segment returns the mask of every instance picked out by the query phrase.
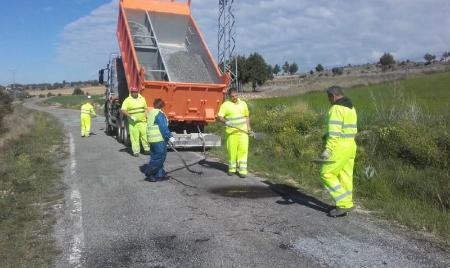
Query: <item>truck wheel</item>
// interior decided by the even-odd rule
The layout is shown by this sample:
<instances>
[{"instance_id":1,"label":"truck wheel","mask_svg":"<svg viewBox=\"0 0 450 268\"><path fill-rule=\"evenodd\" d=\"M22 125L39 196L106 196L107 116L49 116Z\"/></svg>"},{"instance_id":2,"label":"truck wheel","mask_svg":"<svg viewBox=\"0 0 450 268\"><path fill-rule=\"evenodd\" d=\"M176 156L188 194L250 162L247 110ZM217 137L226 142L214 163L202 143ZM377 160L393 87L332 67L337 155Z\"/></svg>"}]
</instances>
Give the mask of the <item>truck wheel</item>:
<instances>
[{"instance_id":1,"label":"truck wheel","mask_svg":"<svg viewBox=\"0 0 450 268\"><path fill-rule=\"evenodd\" d=\"M129 133L129 130L128 123L125 119L122 135L123 135L123 137L122 141L125 146L129 147L131 144Z\"/></svg>"},{"instance_id":2,"label":"truck wheel","mask_svg":"<svg viewBox=\"0 0 450 268\"><path fill-rule=\"evenodd\" d=\"M113 129L112 125L109 124L109 118L107 115L105 122L106 120L105 127L105 132L107 136L112 136L114 133L114 127Z\"/></svg>"},{"instance_id":3,"label":"truck wheel","mask_svg":"<svg viewBox=\"0 0 450 268\"><path fill-rule=\"evenodd\" d=\"M116 138L119 143L122 143L123 131L121 119L119 117L117 127L117 133Z\"/></svg>"}]
</instances>

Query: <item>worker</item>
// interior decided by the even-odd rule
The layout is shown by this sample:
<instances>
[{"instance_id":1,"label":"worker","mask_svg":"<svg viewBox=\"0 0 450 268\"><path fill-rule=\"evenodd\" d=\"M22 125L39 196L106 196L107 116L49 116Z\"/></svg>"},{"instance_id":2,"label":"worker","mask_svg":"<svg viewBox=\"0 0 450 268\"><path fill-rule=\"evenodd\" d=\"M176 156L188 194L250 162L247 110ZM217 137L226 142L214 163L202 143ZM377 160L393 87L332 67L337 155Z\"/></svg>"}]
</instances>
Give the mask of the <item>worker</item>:
<instances>
[{"instance_id":1,"label":"worker","mask_svg":"<svg viewBox=\"0 0 450 268\"><path fill-rule=\"evenodd\" d=\"M168 179L167 173L164 170L164 164L167 152L167 144L169 141L172 145L175 140L168 127L168 120L162 109L164 107L164 103L162 99L156 98L153 103L153 109L147 114L147 135L150 146L150 158L149 163L145 172L146 180L153 182L160 181Z\"/></svg>"},{"instance_id":2,"label":"worker","mask_svg":"<svg viewBox=\"0 0 450 268\"><path fill-rule=\"evenodd\" d=\"M321 159L325 160L321 167L320 176L323 184L334 200L336 206L327 213L332 217L346 216L354 207L352 196L353 190L353 171L356 152L356 148L355 137L357 133L357 116L356 111L350 99L344 96L342 88L337 86L332 86L326 90L331 106L328 113L327 131L325 149L320 156Z\"/></svg>"},{"instance_id":3,"label":"worker","mask_svg":"<svg viewBox=\"0 0 450 268\"><path fill-rule=\"evenodd\" d=\"M91 122L91 116L96 116L96 114L91 101L91 96L87 96L85 103L81 106L81 121L80 119L81 125L81 137L88 137L90 136Z\"/></svg>"},{"instance_id":4,"label":"worker","mask_svg":"<svg viewBox=\"0 0 450 268\"><path fill-rule=\"evenodd\" d=\"M238 94L236 89L231 89L229 92L229 100L225 101L221 106L218 113L217 119L226 125L226 144L228 155L228 175L231 176L237 172L239 177L245 178L248 172L247 169L247 164L249 140L249 133L251 133L249 114L249 110L246 102L238 98Z\"/></svg>"},{"instance_id":5,"label":"worker","mask_svg":"<svg viewBox=\"0 0 450 268\"><path fill-rule=\"evenodd\" d=\"M128 117L129 131L132 150L134 156L138 157L141 150L140 143L141 142L144 149L145 154L148 154L149 150L149 147L147 139L146 122L146 118L147 104L145 98L139 94L139 89L136 87L130 87L130 96L125 99L121 107L121 111L124 115Z\"/></svg>"}]
</instances>

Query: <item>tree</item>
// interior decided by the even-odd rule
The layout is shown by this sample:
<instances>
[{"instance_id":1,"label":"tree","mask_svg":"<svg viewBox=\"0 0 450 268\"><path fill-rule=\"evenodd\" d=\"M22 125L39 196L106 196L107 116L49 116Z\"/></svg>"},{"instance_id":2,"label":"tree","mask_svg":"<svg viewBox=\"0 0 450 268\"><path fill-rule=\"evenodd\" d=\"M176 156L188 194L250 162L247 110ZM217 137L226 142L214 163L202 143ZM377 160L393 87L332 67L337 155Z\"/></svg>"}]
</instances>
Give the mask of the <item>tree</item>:
<instances>
[{"instance_id":1,"label":"tree","mask_svg":"<svg viewBox=\"0 0 450 268\"><path fill-rule=\"evenodd\" d=\"M341 75L343 74L343 70L345 70L341 67L335 67L333 68L332 69L332 73L335 75Z\"/></svg>"},{"instance_id":2,"label":"tree","mask_svg":"<svg viewBox=\"0 0 450 268\"><path fill-rule=\"evenodd\" d=\"M273 73L273 69L272 65L268 64L270 65L267 65L267 70L268 80L270 80L274 78Z\"/></svg>"},{"instance_id":3,"label":"tree","mask_svg":"<svg viewBox=\"0 0 450 268\"><path fill-rule=\"evenodd\" d=\"M318 64L315 68L317 72L322 72L324 69L324 67L320 64Z\"/></svg>"},{"instance_id":4,"label":"tree","mask_svg":"<svg viewBox=\"0 0 450 268\"><path fill-rule=\"evenodd\" d=\"M282 67L284 73L287 74L289 71L290 64L286 61Z\"/></svg>"},{"instance_id":5,"label":"tree","mask_svg":"<svg viewBox=\"0 0 450 268\"><path fill-rule=\"evenodd\" d=\"M245 84L249 82L249 78L247 64L246 62L247 60L245 56L246 55L237 55L237 61L238 75L238 79L239 87L240 89L241 85Z\"/></svg>"},{"instance_id":6,"label":"tree","mask_svg":"<svg viewBox=\"0 0 450 268\"><path fill-rule=\"evenodd\" d=\"M429 65L434 59L435 61L436 56L429 53L426 53L424 56L424 58Z\"/></svg>"},{"instance_id":7,"label":"tree","mask_svg":"<svg viewBox=\"0 0 450 268\"><path fill-rule=\"evenodd\" d=\"M74 89L72 95L84 95L84 92L81 90L82 89L78 87Z\"/></svg>"},{"instance_id":8,"label":"tree","mask_svg":"<svg viewBox=\"0 0 450 268\"><path fill-rule=\"evenodd\" d=\"M297 64L294 62L289 66L289 73L292 75L296 73L297 73L298 69L299 69Z\"/></svg>"},{"instance_id":9,"label":"tree","mask_svg":"<svg viewBox=\"0 0 450 268\"><path fill-rule=\"evenodd\" d=\"M246 66L248 71L248 76L249 80L252 84L253 91L256 91L256 87L262 85L267 81L269 77L267 72L268 68L266 63L263 57L259 54L255 52L248 57L246 62Z\"/></svg>"},{"instance_id":10,"label":"tree","mask_svg":"<svg viewBox=\"0 0 450 268\"><path fill-rule=\"evenodd\" d=\"M311 74L309 75L311 75L315 74L314 73L313 69L312 71L311 69L309 73Z\"/></svg>"},{"instance_id":11,"label":"tree","mask_svg":"<svg viewBox=\"0 0 450 268\"><path fill-rule=\"evenodd\" d=\"M385 52L380 58L379 62L382 66L383 71L385 71L390 68L395 64L395 61L393 56L389 53Z\"/></svg>"},{"instance_id":12,"label":"tree","mask_svg":"<svg viewBox=\"0 0 450 268\"><path fill-rule=\"evenodd\" d=\"M280 66L277 64L275 64L275 65L272 71L273 71L273 74L278 75L278 74L281 70Z\"/></svg>"}]
</instances>

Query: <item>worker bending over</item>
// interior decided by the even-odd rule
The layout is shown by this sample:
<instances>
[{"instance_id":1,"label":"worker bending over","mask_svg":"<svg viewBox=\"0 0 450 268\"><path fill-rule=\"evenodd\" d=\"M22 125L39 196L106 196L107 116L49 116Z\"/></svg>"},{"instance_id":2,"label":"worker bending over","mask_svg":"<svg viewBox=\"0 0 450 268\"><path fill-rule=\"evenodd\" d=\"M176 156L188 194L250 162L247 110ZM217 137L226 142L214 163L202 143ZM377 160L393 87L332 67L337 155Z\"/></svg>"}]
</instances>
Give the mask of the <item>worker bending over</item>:
<instances>
[{"instance_id":1,"label":"worker bending over","mask_svg":"<svg viewBox=\"0 0 450 268\"><path fill-rule=\"evenodd\" d=\"M169 179L164 169L164 164L167 153L167 143L169 142L173 144L174 140L168 126L168 120L162 109L165 105L162 99L155 99L153 103L153 109L147 114L147 135L150 146L150 158L149 163L145 172L146 180L152 182Z\"/></svg>"},{"instance_id":2,"label":"worker bending over","mask_svg":"<svg viewBox=\"0 0 450 268\"><path fill-rule=\"evenodd\" d=\"M246 103L238 98L238 94L236 89L231 89L229 92L230 99L224 102L219 109L218 120L226 124L226 143L228 155L228 175L232 176L237 170L239 177L243 178L247 176L247 164L249 140L249 133L251 132L248 107Z\"/></svg>"},{"instance_id":3,"label":"worker bending over","mask_svg":"<svg viewBox=\"0 0 450 268\"><path fill-rule=\"evenodd\" d=\"M81 125L81 137L88 137L90 136L91 122L91 116L96 116L96 114L91 102L91 96L87 96L87 98L85 102L81 107L81 121L80 119Z\"/></svg>"},{"instance_id":4,"label":"worker bending over","mask_svg":"<svg viewBox=\"0 0 450 268\"><path fill-rule=\"evenodd\" d=\"M353 170L356 153L356 147L355 138L357 131L357 116L356 111L350 99L344 96L343 90L337 86L332 86L326 90L330 102L332 105L328 113L328 119L325 149L320 157L324 160L329 160L322 165L320 174L323 184L336 203L336 207L329 212L329 216L333 217L344 216L353 209L352 190L353 192Z\"/></svg>"},{"instance_id":5,"label":"worker bending over","mask_svg":"<svg viewBox=\"0 0 450 268\"><path fill-rule=\"evenodd\" d=\"M140 95L138 87L130 87L130 96L125 99L121 107L122 113L128 117L129 131L133 155L138 158L140 151L140 140L144 149L145 153L149 153L149 147L147 139L146 126L146 118L147 104L145 98Z\"/></svg>"}]
</instances>

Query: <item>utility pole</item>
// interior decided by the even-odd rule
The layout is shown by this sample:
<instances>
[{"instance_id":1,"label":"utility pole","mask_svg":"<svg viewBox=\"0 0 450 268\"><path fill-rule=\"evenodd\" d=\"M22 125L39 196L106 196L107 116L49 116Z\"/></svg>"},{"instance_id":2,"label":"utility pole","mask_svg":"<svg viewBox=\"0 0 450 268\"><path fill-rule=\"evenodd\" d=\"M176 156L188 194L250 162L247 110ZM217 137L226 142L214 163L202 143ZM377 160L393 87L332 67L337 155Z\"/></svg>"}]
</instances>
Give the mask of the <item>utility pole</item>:
<instances>
[{"instance_id":1,"label":"utility pole","mask_svg":"<svg viewBox=\"0 0 450 268\"><path fill-rule=\"evenodd\" d=\"M219 7L218 30L218 62L222 72L225 73L229 73L231 76L231 87L238 89L238 78L237 61L235 53L236 43L235 18L233 5L235 0L219 0Z\"/></svg>"}]
</instances>

